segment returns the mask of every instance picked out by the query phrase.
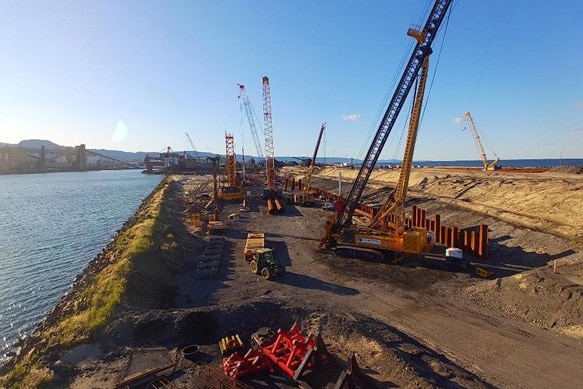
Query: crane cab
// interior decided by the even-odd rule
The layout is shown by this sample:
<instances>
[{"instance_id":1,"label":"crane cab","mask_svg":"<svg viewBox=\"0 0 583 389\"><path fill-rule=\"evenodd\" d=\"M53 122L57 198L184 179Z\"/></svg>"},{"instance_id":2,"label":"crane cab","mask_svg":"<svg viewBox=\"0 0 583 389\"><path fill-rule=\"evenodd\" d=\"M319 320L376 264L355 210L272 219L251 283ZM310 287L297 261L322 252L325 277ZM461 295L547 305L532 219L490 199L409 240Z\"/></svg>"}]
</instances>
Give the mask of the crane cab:
<instances>
[{"instance_id":1,"label":"crane cab","mask_svg":"<svg viewBox=\"0 0 583 389\"><path fill-rule=\"evenodd\" d=\"M363 233L357 232L354 236L354 246L363 247L385 251L390 251L401 252L409 254L420 254L429 251L433 245L432 236L425 228L412 228L405 231L401 234L395 233Z\"/></svg>"}]
</instances>

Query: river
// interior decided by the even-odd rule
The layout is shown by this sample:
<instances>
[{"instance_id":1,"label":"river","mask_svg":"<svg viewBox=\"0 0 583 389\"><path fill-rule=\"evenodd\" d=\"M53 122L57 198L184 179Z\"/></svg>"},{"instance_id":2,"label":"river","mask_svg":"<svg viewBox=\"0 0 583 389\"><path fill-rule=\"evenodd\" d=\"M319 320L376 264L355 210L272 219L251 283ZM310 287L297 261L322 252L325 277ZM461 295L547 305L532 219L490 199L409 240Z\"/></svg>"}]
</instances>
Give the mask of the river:
<instances>
[{"instance_id":1,"label":"river","mask_svg":"<svg viewBox=\"0 0 583 389\"><path fill-rule=\"evenodd\" d=\"M112 238L116 232L135 211L161 180L161 176L141 174L139 170L121 170L0 176L0 363L13 348L18 339L28 336L71 286L75 278Z\"/></svg>"}]
</instances>

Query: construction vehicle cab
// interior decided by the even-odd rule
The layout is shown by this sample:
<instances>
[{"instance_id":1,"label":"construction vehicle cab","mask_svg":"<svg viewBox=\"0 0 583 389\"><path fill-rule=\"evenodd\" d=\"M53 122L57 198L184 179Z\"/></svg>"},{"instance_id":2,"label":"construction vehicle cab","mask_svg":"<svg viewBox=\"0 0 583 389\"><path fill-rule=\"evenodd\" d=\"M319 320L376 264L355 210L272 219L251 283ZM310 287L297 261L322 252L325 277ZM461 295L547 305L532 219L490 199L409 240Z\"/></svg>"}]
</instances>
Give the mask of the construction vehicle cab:
<instances>
[{"instance_id":1,"label":"construction vehicle cab","mask_svg":"<svg viewBox=\"0 0 583 389\"><path fill-rule=\"evenodd\" d=\"M226 186L221 188L220 187L218 194L218 199L227 201L234 200L239 200L244 199L244 193L240 187L232 187Z\"/></svg>"},{"instance_id":2,"label":"construction vehicle cab","mask_svg":"<svg viewBox=\"0 0 583 389\"><path fill-rule=\"evenodd\" d=\"M271 249L267 248L263 248L256 250L250 262L250 266L251 270L254 274L259 274L263 277L268 280L285 272L285 266L279 264L275 258Z\"/></svg>"}]
</instances>

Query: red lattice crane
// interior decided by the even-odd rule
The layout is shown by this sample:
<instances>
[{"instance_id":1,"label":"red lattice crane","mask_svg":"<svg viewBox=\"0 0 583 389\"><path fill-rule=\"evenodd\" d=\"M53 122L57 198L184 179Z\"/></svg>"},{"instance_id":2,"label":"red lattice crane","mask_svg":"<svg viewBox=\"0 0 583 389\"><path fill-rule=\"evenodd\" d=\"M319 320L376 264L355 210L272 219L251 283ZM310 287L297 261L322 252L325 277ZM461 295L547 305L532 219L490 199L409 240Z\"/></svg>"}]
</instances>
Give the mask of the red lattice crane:
<instances>
[{"instance_id":1,"label":"red lattice crane","mask_svg":"<svg viewBox=\"0 0 583 389\"><path fill-rule=\"evenodd\" d=\"M262 82L263 86L263 105L264 127L265 148L266 160L266 168L267 186L271 189L275 188L275 159L274 152L273 131L272 120L271 97L269 78L265 75Z\"/></svg>"}]
</instances>

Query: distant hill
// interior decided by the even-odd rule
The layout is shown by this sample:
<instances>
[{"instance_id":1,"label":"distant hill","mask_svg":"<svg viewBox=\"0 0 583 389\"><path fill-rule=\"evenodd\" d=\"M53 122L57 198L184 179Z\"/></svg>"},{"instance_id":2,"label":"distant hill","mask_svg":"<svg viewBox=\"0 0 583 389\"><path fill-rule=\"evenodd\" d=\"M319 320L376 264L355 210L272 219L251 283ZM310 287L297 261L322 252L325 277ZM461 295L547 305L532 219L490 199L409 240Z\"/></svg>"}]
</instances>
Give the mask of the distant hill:
<instances>
[{"instance_id":1,"label":"distant hill","mask_svg":"<svg viewBox=\"0 0 583 389\"><path fill-rule=\"evenodd\" d=\"M127 152L118 150L98 149L92 149L88 148L87 150L100 154L106 157L122 161L134 162L137 161L143 161L146 155L155 156L159 155L160 151L142 152L144 151L136 152ZM23 140L17 144L12 144L0 142L0 147L18 147L34 149L39 149L43 147L48 150L55 150L67 147L56 144L50 140L32 139ZM217 155L216 153L202 152L197 152L196 154L192 151L186 151L187 155L193 158L200 158L213 157ZM240 155L237 155L237 159L240 160ZM179 153L184 152L180 150Z\"/></svg>"},{"instance_id":2,"label":"distant hill","mask_svg":"<svg viewBox=\"0 0 583 389\"><path fill-rule=\"evenodd\" d=\"M64 147L56 144L48 140L32 139L28 140L22 140L22 141L18 143L18 147L26 148L39 149L43 147L44 145L45 149L60 149Z\"/></svg>"}]
</instances>

